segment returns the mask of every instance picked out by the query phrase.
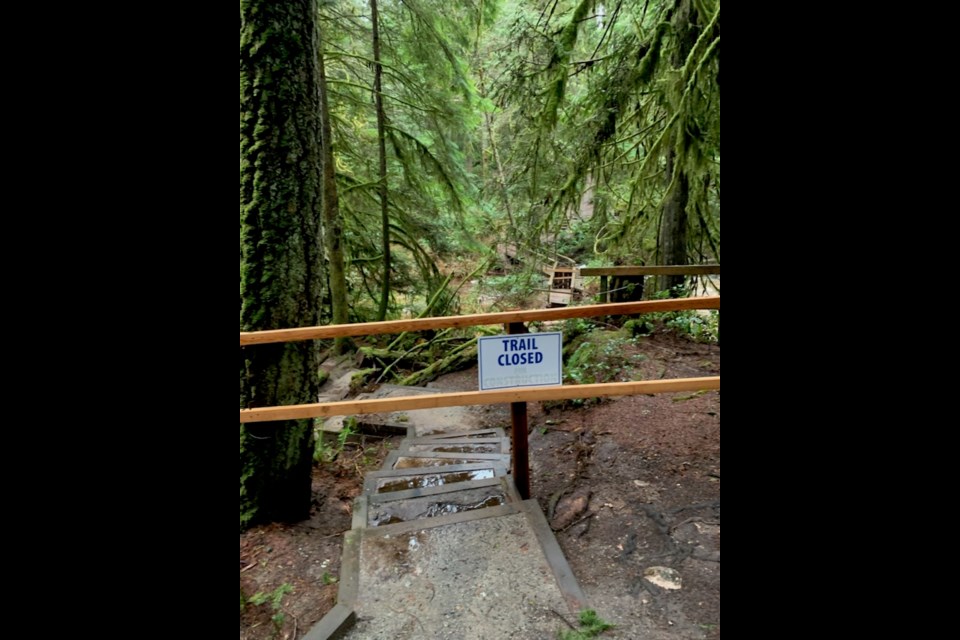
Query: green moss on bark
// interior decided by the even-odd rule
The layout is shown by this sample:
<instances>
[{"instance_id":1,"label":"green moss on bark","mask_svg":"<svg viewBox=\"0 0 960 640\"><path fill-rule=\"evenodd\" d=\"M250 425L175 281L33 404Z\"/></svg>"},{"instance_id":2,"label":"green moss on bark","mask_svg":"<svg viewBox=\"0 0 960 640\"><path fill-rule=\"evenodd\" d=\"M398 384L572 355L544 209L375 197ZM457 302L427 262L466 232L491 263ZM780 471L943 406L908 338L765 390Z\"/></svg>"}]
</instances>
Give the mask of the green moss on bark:
<instances>
[{"instance_id":1,"label":"green moss on bark","mask_svg":"<svg viewBox=\"0 0 960 640\"><path fill-rule=\"evenodd\" d=\"M319 325L322 278L318 211L320 194L315 18L316 0L285 1L243 0L240 6L240 331L249 331ZM240 429L240 511L241 529L258 522L299 520L309 515L312 438L311 420L244 425ZM242 347L240 357L240 408L315 402L319 385L319 351L315 342Z\"/></svg>"}]
</instances>

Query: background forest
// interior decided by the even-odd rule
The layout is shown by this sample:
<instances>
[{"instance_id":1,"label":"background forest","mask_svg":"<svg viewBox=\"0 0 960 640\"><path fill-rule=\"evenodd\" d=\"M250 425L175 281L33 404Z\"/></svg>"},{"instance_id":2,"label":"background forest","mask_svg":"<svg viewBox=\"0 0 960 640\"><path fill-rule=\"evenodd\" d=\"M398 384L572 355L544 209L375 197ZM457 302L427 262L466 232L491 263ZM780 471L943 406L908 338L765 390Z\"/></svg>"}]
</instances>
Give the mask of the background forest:
<instances>
[{"instance_id":1,"label":"background forest","mask_svg":"<svg viewBox=\"0 0 960 640\"><path fill-rule=\"evenodd\" d=\"M322 114L322 161L334 180L321 183L327 204L320 232L343 234L339 247L328 247L323 266L321 321L331 322L340 303L350 322L417 315L436 297L431 315L446 314L456 298L441 289L448 274L457 279L510 261L505 252L535 274L555 261L590 265L695 263L720 259L719 2L689 0L598 2L593 0L532 2L482 0L451 3L437 0L367 1L338 0L318 3L320 91L326 97ZM247 47L253 50L265 35L248 28Z\"/></svg>"},{"instance_id":2,"label":"background forest","mask_svg":"<svg viewBox=\"0 0 960 640\"><path fill-rule=\"evenodd\" d=\"M245 331L543 306L544 268L560 265L678 265L720 261L720 0L462 0L313 0L278 2L242 0L240 27L240 330ZM454 355L469 357L468 335L450 331L441 336L389 336L362 344L288 343L241 351L241 408L317 401L319 361L330 348L340 353L359 348L374 381L424 382L423 370ZM295 515L306 504L302 479L288 486L253 479L268 476L302 478L313 426L302 420L283 428L241 426L241 524ZM646 295L682 283L682 278L661 279ZM264 443L259 428L281 435Z\"/></svg>"}]
</instances>

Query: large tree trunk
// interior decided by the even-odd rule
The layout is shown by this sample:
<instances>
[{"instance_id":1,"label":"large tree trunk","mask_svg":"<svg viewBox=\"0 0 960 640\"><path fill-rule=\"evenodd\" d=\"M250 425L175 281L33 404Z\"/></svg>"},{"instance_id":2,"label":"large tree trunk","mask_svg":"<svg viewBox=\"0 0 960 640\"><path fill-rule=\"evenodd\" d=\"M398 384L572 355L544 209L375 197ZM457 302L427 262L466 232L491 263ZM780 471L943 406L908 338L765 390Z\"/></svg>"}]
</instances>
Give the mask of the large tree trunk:
<instances>
[{"instance_id":1,"label":"large tree trunk","mask_svg":"<svg viewBox=\"0 0 960 640\"><path fill-rule=\"evenodd\" d=\"M378 138L379 170L379 194L381 211L383 270L381 285L381 295L377 318L381 321L385 320L389 301L391 264L389 219L388 212L388 192L385 141L385 116L382 97L382 67L380 59L380 46L377 5L376 0L370 0L372 19L372 29L373 51L375 67L374 83Z\"/></svg>"},{"instance_id":2,"label":"large tree trunk","mask_svg":"<svg viewBox=\"0 0 960 640\"><path fill-rule=\"evenodd\" d=\"M332 324L346 324L348 320L348 308L344 261L342 222L340 218L338 192L335 177L332 130L330 120L323 52L319 50L316 59L319 71L320 116L322 137L323 211L323 235L328 263L332 314ZM342 353L349 343L349 339L339 338L335 340L335 352Z\"/></svg>"},{"instance_id":3,"label":"large tree trunk","mask_svg":"<svg viewBox=\"0 0 960 640\"><path fill-rule=\"evenodd\" d=\"M316 0L277 2L273 0L241 0L240 49L240 331L249 331L318 325L323 276L318 214L320 192L316 55ZM258 522L301 520L310 514L313 441L312 420L303 420L240 426L240 529ZM240 354L240 408L317 402L319 351L314 341L244 347Z\"/></svg>"},{"instance_id":4,"label":"large tree trunk","mask_svg":"<svg viewBox=\"0 0 960 640\"><path fill-rule=\"evenodd\" d=\"M672 189L663 205L660 232L658 237L659 263L666 265L687 265L687 254L688 218L686 209L689 199L689 178L681 162L678 162L677 150L681 137L687 133L681 131L675 131L671 137L670 147L667 153L665 179L668 186L672 184ZM671 63L674 69L682 68L696 41L699 31L697 27L697 13L689 0L676 0L676 10L673 16L674 30L679 43L671 58ZM657 281L657 290L666 290L684 283L684 276L660 276ZM672 108L679 108L679 104L674 104Z\"/></svg>"}]
</instances>

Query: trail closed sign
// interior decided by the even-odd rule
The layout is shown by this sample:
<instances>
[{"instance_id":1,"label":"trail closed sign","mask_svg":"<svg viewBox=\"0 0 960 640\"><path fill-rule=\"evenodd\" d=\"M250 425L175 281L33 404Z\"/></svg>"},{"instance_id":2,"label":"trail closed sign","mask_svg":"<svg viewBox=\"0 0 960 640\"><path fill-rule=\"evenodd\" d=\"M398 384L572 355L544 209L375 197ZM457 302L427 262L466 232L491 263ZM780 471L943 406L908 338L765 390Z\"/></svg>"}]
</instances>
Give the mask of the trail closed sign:
<instances>
[{"instance_id":1,"label":"trail closed sign","mask_svg":"<svg viewBox=\"0 0 960 640\"><path fill-rule=\"evenodd\" d=\"M562 385L562 354L562 332L519 334L484 337L478 339L479 385L480 391L516 387Z\"/></svg>"}]
</instances>

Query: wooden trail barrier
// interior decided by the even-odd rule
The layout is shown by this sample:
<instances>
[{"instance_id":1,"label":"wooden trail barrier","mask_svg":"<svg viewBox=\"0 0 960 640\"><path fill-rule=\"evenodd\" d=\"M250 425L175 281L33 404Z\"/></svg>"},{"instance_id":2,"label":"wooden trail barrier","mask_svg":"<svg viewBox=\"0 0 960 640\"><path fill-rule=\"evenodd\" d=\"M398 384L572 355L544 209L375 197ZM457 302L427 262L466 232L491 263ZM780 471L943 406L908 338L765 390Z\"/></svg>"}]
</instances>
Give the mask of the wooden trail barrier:
<instances>
[{"instance_id":1,"label":"wooden trail barrier","mask_svg":"<svg viewBox=\"0 0 960 640\"><path fill-rule=\"evenodd\" d=\"M512 471L517 488L523 498L530 498L527 420L526 402L720 389L720 376L647 381L540 387L524 387L501 390L443 393L428 395L240 409L240 423L267 422L344 415L379 413L458 406L511 403L513 445L512 450ZM503 324L508 334L527 333L526 322L697 309L720 309L720 296L699 297L592 305L552 309L530 310L419 319L350 324L240 333L240 346L318 339L397 333L433 329ZM640 267L648 270L656 267Z\"/></svg>"}]
</instances>

